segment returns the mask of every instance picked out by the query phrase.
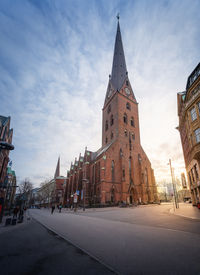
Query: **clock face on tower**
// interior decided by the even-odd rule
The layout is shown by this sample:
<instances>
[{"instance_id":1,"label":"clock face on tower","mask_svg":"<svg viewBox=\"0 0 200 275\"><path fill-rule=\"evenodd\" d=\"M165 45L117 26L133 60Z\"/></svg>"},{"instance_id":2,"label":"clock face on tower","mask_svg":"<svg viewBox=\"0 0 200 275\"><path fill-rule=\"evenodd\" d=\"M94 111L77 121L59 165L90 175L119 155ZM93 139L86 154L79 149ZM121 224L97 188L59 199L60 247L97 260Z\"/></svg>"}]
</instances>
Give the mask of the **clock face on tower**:
<instances>
[{"instance_id":1,"label":"clock face on tower","mask_svg":"<svg viewBox=\"0 0 200 275\"><path fill-rule=\"evenodd\" d=\"M130 96L128 95L130 95L130 91L129 88L126 87L125 90L126 95Z\"/></svg>"}]
</instances>

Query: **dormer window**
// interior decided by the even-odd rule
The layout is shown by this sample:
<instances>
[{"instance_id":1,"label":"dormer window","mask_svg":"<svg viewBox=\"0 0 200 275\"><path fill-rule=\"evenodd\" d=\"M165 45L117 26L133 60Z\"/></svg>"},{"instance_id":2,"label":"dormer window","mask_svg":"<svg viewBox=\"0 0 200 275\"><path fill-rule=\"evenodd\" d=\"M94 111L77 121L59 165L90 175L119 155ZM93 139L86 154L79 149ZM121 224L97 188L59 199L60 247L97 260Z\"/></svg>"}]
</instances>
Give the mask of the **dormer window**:
<instances>
[{"instance_id":1,"label":"dormer window","mask_svg":"<svg viewBox=\"0 0 200 275\"><path fill-rule=\"evenodd\" d=\"M111 115L110 120L110 125L112 126L114 124L114 120L113 115Z\"/></svg>"},{"instance_id":2,"label":"dormer window","mask_svg":"<svg viewBox=\"0 0 200 275\"><path fill-rule=\"evenodd\" d=\"M127 102L126 105L126 109L131 110L131 107L129 102Z\"/></svg>"},{"instance_id":3,"label":"dormer window","mask_svg":"<svg viewBox=\"0 0 200 275\"><path fill-rule=\"evenodd\" d=\"M128 119L127 117L127 114L125 112L123 118L124 123L128 124L127 123Z\"/></svg>"}]
</instances>

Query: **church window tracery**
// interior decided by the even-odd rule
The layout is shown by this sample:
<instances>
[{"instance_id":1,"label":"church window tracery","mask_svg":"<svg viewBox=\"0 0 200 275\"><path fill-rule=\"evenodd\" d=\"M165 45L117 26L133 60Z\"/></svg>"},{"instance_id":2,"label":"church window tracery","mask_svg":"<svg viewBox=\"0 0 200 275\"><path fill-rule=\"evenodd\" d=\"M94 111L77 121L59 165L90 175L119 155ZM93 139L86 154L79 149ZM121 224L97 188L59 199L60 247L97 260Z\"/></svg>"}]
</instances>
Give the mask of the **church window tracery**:
<instances>
[{"instance_id":1,"label":"church window tracery","mask_svg":"<svg viewBox=\"0 0 200 275\"><path fill-rule=\"evenodd\" d=\"M123 118L124 123L128 124L127 123L128 119L127 117L127 114L125 112Z\"/></svg>"},{"instance_id":2,"label":"church window tracery","mask_svg":"<svg viewBox=\"0 0 200 275\"><path fill-rule=\"evenodd\" d=\"M112 126L114 124L114 120L113 115L111 115L110 120L110 125Z\"/></svg>"},{"instance_id":3,"label":"church window tracery","mask_svg":"<svg viewBox=\"0 0 200 275\"><path fill-rule=\"evenodd\" d=\"M126 105L126 109L131 110L131 107L129 102L127 102Z\"/></svg>"},{"instance_id":4,"label":"church window tracery","mask_svg":"<svg viewBox=\"0 0 200 275\"><path fill-rule=\"evenodd\" d=\"M115 167L114 160L112 160L111 167L112 181L114 181L114 178L115 174L114 176L115 172Z\"/></svg>"},{"instance_id":5,"label":"church window tracery","mask_svg":"<svg viewBox=\"0 0 200 275\"><path fill-rule=\"evenodd\" d=\"M131 117L131 126L135 127L134 119L135 118Z\"/></svg>"},{"instance_id":6,"label":"church window tracery","mask_svg":"<svg viewBox=\"0 0 200 275\"><path fill-rule=\"evenodd\" d=\"M108 129L108 121L106 119L105 130L106 132Z\"/></svg>"}]
</instances>

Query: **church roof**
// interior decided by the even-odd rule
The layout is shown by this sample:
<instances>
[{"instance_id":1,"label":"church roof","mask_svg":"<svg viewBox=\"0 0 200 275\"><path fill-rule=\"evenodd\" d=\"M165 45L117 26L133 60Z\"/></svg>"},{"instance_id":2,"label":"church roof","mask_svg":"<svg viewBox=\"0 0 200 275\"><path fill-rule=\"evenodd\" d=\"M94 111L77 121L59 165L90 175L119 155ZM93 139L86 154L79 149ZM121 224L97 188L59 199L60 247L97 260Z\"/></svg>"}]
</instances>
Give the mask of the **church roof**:
<instances>
[{"instance_id":1,"label":"church roof","mask_svg":"<svg viewBox=\"0 0 200 275\"><path fill-rule=\"evenodd\" d=\"M59 156L58 160L55 172L54 177L54 179L60 176L60 158Z\"/></svg>"},{"instance_id":2,"label":"church roof","mask_svg":"<svg viewBox=\"0 0 200 275\"><path fill-rule=\"evenodd\" d=\"M121 35L120 26L118 21L116 37L115 42L114 52L113 61L111 78L110 80L115 90L120 90L124 82L127 77L127 71L123 46Z\"/></svg>"}]
</instances>

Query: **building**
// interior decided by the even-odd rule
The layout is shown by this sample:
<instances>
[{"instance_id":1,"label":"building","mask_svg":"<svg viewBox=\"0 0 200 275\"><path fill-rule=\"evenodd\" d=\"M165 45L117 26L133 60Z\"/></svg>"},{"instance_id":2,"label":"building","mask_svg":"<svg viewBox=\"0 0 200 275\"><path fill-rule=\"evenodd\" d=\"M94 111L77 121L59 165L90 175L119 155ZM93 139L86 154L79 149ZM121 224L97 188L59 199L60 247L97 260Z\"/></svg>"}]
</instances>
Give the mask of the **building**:
<instances>
[{"instance_id":1,"label":"building","mask_svg":"<svg viewBox=\"0 0 200 275\"><path fill-rule=\"evenodd\" d=\"M0 141L4 141L10 144L12 143L13 129L10 129L10 117L8 117L0 116ZM0 149L0 187L2 187L4 186L4 182L6 178L8 161L9 161L9 150Z\"/></svg>"},{"instance_id":2,"label":"building","mask_svg":"<svg viewBox=\"0 0 200 275\"><path fill-rule=\"evenodd\" d=\"M121 203L131 204L140 203L152 203L158 200L154 174L151 164L140 143L139 117L138 112L138 104L128 77L119 22L118 22L115 43L112 69L112 73L109 78L102 114L102 147L95 152L91 152L86 147L84 156L80 156L71 165L70 169L67 174L67 179L65 197L66 203L72 203L74 193L78 194L78 202L88 205L113 205Z\"/></svg>"},{"instance_id":3,"label":"building","mask_svg":"<svg viewBox=\"0 0 200 275\"><path fill-rule=\"evenodd\" d=\"M191 193L192 201L193 205L197 205L200 200L200 146L200 62L189 76L186 85L186 91L178 93L177 96L178 109L179 123L178 129L179 129L182 145L187 174L189 186Z\"/></svg>"},{"instance_id":4,"label":"building","mask_svg":"<svg viewBox=\"0 0 200 275\"><path fill-rule=\"evenodd\" d=\"M4 205L5 197L6 193L7 175L7 167L9 159L9 150L1 149L0 147L0 222L2 221ZM6 142L10 144L12 143L13 129L10 129L10 117L8 117L0 116L0 141Z\"/></svg>"},{"instance_id":5,"label":"building","mask_svg":"<svg viewBox=\"0 0 200 275\"><path fill-rule=\"evenodd\" d=\"M6 187L5 204L5 208L9 209L13 207L14 203L15 196L17 184L16 186L16 178L15 171L10 168L12 167L7 167L7 178Z\"/></svg>"},{"instance_id":6,"label":"building","mask_svg":"<svg viewBox=\"0 0 200 275\"><path fill-rule=\"evenodd\" d=\"M50 180L44 181L46 182L41 183L41 187L36 190L35 189L34 196L35 198L34 205L36 205L48 207L54 204L58 205L59 204L63 204L64 196L66 181L66 177L61 176L60 173L60 158L59 156L58 160L54 176L54 178Z\"/></svg>"}]
</instances>

